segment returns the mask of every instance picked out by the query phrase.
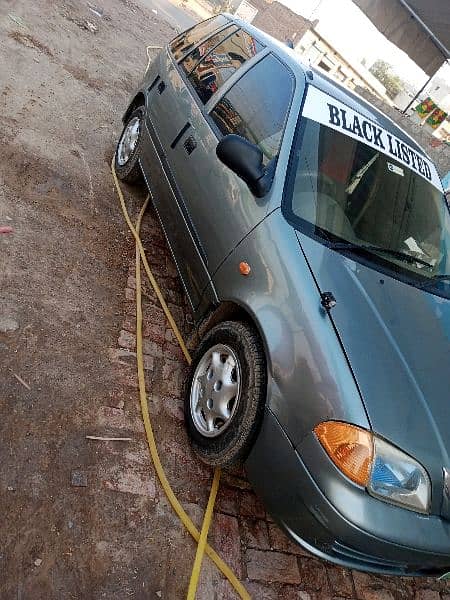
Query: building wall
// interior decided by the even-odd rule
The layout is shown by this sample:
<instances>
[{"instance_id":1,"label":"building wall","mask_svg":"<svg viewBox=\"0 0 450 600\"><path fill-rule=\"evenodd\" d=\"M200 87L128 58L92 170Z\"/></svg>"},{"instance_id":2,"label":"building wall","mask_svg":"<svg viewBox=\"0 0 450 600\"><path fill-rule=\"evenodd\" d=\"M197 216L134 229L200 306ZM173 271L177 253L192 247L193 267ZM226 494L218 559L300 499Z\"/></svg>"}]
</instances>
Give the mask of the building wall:
<instances>
[{"instance_id":1,"label":"building wall","mask_svg":"<svg viewBox=\"0 0 450 600\"><path fill-rule=\"evenodd\" d=\"M277 1L257 0L247 0L259 11L252 22L252 24L282 42L285 42L289 39L296 43L312 25L310 21L295 13L288 8Z\"/></svg>"},{"instance_id":2,"label":"building wall","mask_svg":"<svg viewBox=\"0 0 450 600\"><path fill-rule=\"evenodd\" d=\"M297 43L295 49L305 63L309 63L314 66L323 71L336 80L353 91L357 86L366 88L381 98L386 98L386 91L383 85L362 65L355 65L344 58L340 53L321 37L315 29L311 27Z\"/></svg>"},{"instance_id":3,"label":"building wall","mask_svg":"<svg viewBox=\"0 0 450 600\"><path fill-rule=\"evenodd\" d=\"M450 112L450 87L448 83L442 79L437 78L432 81L431 85L427 89L427 95L431 96L432 98L443 111Z\"/></svg>"}]
</instances>

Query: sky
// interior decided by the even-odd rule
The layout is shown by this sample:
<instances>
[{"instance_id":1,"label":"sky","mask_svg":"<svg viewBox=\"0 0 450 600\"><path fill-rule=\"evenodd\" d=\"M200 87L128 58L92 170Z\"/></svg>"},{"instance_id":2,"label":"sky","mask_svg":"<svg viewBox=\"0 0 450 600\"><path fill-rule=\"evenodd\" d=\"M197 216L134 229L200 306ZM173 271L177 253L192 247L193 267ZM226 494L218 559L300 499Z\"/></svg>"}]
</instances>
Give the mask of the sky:
<instances>
[{"instance_id":1,"label":"sky","mask_svg":"<svg viewBox=\"0 0 450 600\"><path fill-rule=\"evenodd\" d=\"M360 62L363 58L367 59L368 67L378 58L385 60L393 66L393 70L404 80L419 88L427 81L428 77L408 56L385 38L351 0L279 0L292 10L311 20L319 19L318 32L346 57ZM450 66L446 65L436 75L450 84Z\"/></svg>"}]
</instances>

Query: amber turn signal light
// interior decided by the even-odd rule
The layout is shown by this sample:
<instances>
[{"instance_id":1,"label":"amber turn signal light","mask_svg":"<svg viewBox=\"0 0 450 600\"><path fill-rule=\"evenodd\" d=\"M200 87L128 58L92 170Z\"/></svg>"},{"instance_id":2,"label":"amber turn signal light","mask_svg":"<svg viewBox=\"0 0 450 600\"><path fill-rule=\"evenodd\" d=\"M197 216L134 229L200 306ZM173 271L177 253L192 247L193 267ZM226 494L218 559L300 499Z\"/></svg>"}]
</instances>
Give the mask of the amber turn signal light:
<instances>
[{"instance_id":1,"label":"amber turn signal light","mask_svg":"<svg viewBox=\"0 0 450 600\"><path fill-rule=\"evenodd\" d=\"M242 275L247 276L249 275L251 271L251 267L250 266L247 262L243 261L239 263L239 270Z\"/></svg>"},{"instance_id":2,"label":"amber turn signal light","mask_svg":"<svg viewBox=\"0 0 450 600\"><path fill-rule=\"evenodd\" d=\"M373 458L373 438L370 432L356 426L341 422L333 421L328 421L319 424L313 429L318 439L332 461L346 476L356 483L363 486L367 486L369 480Z\"/></svg>"}]
</instances>

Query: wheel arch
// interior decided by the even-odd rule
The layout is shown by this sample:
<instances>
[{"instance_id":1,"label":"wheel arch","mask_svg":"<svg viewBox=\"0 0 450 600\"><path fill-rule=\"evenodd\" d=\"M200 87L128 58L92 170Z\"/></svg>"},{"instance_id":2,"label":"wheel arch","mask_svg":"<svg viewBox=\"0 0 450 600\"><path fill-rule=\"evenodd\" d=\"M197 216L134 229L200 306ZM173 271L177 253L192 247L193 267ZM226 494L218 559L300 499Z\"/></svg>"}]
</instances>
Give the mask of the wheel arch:
<instances>
[{"instance_id":1,"label":"wheel arch","mask_svg":"<svg viewBox=\"0 0 450 600\"><path fill-rule=\"evenodd\" d=\"M198 334L201 339L210 329L221 322L229 320L238 321L243 321L249 324L258 334L261 340L264 352L264 356L269 376L271 373L271 364L269 358L269 352L266 338L256 315L249 306L242 303L235 299L220 300L218 304L210 305L209 309L200 321L198 325Z\"/></svg>"},{"instance_id":2,"label":"wheel arch","mask_svg":"<svg viewBox=\"0 0 450 600\"><path fill-rule=\"evenodd\" d=\"M123 123L125 124L133 111L140 106L145 106L146 102L144 93L140 90L134 97L132 101L130 103L122 118Z\"/></svg>"},{"instance_id":3,"label":"wheel arch","mask_svg":"<svg viewBox=\"0 0 450 600\"><path fill-rule=\"evenodd\" d=\"M194 449L207 464L218 466L242 465L245 461L259 434L267 405L268 376L266 364L266 354L259 330L249 312L236 302L230 300L221 302L215 306L211 310L197 326L197 330L202 338L198 345L196 355L191 366L191 376L195 373L196 369L206 350L223 339L215 326L226 325L219 331L223 333L232 330L234 337L234 343L240 346L249 361L248 366L253 368L247 369L249 384L245 389L250 401L250 413L245 409L241 416L250 415L250 419L246 418L243 428L239 425L236 436L228 431L224 432L225 436L231 435L227 442L232 441L229 451L226 446L217 448L211 452L199 441L192 415L190 390L192 378L187 379L184 391L184 408L189 437ZM217 451L222 455L219 462L214 456ZM221 441L219 437L211 439L216 444ZM261 362L261 354L265 360ZM231 345L232 349L234 344L227 341ZM257 362L251 362L251 358Z\"/></svg>"}]
</instances>

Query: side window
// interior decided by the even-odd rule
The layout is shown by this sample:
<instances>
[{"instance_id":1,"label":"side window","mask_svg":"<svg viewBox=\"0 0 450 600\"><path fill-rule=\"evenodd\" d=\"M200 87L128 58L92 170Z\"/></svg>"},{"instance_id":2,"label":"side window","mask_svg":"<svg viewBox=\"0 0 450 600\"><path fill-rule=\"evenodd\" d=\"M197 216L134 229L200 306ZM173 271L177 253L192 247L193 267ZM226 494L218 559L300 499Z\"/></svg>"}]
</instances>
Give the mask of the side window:
<instances>
[{"instance_id":1,"label":"side window","mask_svg":"<svg viewBox=\"0 0 450 600\"><path fill-rule=\"evenodd\" d=\"M215 106L210 114L221 133L225 135L233 133L241 136L260 147L267 163L278 154L294 88L294 79L286 67L277 59L273 55L269 55L259 62L246 73L242 77Z\"/></svg>"},{"instance_id":2,"label":"side window","mask_svg":"<svg viewBox=\"0 0 450 600\"><path fill-rule=\"evenodd\" d=\"M196 45L202 40L206 38L220 27L226 25L229 21L224 16L220 15L200 23L187 31L183 32L170 43L170 48L174 57L177 61L185 55Z\"/></svg>"},{"instance_id":3,"label":"side window","mask_svg":"<svg viewBox=\"0 0 450 600\"><path fill-rule=\"evenodd\" d=\"M210 52L204 58L196 67L189 76L189 79L201 100L205 105L211 97L233 74L244 63L249 59L257 54L264 46L244 30L240 30L235 33L223 41Z\"/></svg>"},{"instance_id":4,"label":"side window","mask_svg":"<svg viewBox=\"0 0 450 600\"><path fill-rule=\"evenodd\" d=\"M216 46L233 33L238 30L238 26L230 26L215 34L203 42L190 53L180 62L180 66L186 75L189 75L196 65Z\"/></svg>"}]
</instances>

